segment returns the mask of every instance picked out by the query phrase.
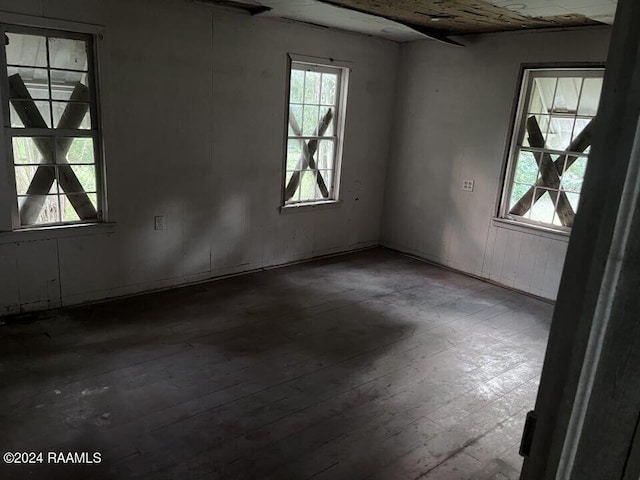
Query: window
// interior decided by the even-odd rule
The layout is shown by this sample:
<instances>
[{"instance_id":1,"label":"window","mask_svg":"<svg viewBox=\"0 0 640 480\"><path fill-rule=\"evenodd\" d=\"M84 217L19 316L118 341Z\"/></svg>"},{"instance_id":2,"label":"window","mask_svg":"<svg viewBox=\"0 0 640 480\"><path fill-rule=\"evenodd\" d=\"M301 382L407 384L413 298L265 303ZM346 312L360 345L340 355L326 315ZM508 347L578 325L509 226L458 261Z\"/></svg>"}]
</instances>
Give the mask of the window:
<instances>
[{"instance_id":1,"label":"window","mask_svg":"<svg viewBox=\"0 0 640 480\"><path fill-rule=\"evenodd\" d=\"M8 156L11 162L15 189L15 200L13 208L13 228L94 222L102 219L102 185L100 165L100 138L97 118L96 85L92 36L51 30L1 25L5 48L0 57L4 65L0 67L4 92L3 119Z\"/></svg>"},{"instance_id":2,"label":"window","mask_svg":"<svg viewBox=\"0 0 640 480\"><path fill-rule=\"evenodd\" d=\"M588 157L602 86L604 69L529 69L525 71L511 146L500 216L504 218L566 231L570 230L577 209Z\"/></svg>"},{"instance_id":3,"label":"window","mask_svg":"<svg viewBox=\"0 0 640 480\"><path fill-rule=\"evenodd\" d=\"M284 205L324 202L337 200L341 143L342 138L347 70L343 68L296 61L292 61L290 72L290 83L285 177L284 182Z\"/></svg>"}]
</instances>

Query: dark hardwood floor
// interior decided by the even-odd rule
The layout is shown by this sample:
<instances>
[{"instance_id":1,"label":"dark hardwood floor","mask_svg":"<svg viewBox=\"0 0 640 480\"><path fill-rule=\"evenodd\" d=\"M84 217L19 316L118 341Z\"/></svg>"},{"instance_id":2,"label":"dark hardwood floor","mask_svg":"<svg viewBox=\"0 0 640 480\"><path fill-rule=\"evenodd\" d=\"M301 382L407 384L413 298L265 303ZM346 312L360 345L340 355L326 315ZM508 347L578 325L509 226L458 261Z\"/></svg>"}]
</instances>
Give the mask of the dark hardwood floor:
<instances>
[{"instance_id":1,"label":"dark hardwood floor","mask_svg":"<svg viewBox=\"0 0 640 480\"><path fill-rule=\"evenodd\" d=\"M50 313L33 322L9 323L0 327L0 452L44 452L44 463L0 466L0 478L87 479L390 479L517 479L521 461L517 452L526 411L533 408L552 310L549 304L382 249L377 249L173 290ZM47 452L101 452L100 464L75 465L47 463Z\"/></svg>"}]
</instances>

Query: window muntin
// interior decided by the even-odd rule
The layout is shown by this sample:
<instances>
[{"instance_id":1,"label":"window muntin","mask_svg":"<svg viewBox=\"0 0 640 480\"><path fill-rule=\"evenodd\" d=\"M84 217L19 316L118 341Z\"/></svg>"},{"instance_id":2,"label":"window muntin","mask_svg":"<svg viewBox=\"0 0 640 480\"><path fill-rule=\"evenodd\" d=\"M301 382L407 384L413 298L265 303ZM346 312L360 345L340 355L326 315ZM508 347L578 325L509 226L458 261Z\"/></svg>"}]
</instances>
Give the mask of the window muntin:
<instances>
[{"instance_id":1,"label":"window muntin","mask_svg":"<svg viewBox=\"0 0 640 480\"><path fill-rule=\"evenodd\" d=\"M588 158L595 117L598 109L604 69L530 69L525 71L508 165L501 211L501 217L560 230L570 230L577 209Z\"/></svg>"},{"instance_id":2,"label":"window muntin","mask_svg":"<svg viewBox=\"0 0 640 480\"><path fill-rule=\"evenodd\" d=\"M341 112L344 76L344 69L316 64L292 61L290 72L290 83L286 159L284 186L284 205L322 202L336 199L340 140L342 135L341 128Z\"/></svg>"},{"instance_id":3,"label":"window muntin","mask_svg":"<svg viewBox=\"0 0 640 480\"><path fill-rule=\"evenodd\" d=\"M2 58L3 89L7 100L3 106L6 146L13 165L16 199L14 228L102 221L102 184L100 164L100 139L98 127L93 48L93 37L89 35L41 29L1 25L6 43Z\"/></svg>"}]
</instances>

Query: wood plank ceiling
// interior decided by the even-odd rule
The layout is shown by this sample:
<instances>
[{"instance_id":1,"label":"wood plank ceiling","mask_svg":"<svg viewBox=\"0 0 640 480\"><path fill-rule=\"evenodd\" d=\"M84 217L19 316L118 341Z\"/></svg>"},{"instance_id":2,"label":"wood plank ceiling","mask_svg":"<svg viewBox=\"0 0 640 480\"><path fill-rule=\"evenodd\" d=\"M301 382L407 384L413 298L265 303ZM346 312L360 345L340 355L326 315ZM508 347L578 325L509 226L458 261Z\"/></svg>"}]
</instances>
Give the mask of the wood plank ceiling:
<instances>
[{"instance_id":1,"label":"wood plank ceiling","mask_svg":"<svg viewBox=\"0 0 640 480\"><path fill-rule=\"evenodd\" d=\"M583 15L572 13L561 14L552 16L529 16L521 14L516 8L523 2L501 6L480 0L349 0L319 0L325 3L387 18L420 30L428 29L446 35L493 32L537 28L587 26L601 23Z\"/></svg>"}]
</instances>

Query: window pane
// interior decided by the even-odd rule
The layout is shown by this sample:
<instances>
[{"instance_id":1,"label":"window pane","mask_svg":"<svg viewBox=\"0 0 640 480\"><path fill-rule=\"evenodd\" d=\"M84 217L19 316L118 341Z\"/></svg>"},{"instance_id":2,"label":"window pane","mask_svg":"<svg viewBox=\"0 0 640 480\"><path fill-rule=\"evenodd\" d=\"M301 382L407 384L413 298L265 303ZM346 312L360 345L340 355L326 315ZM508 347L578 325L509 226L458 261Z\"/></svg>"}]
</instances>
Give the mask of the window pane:
<instances>
[{"instance_id":1,"label":"window pane","mask_svg":"<svg viewBox=\"0 0 640 480\"><path fill-rule=\"evenodd\" d=\"M321 103L325 105L332 105L332 106L336 104L336 98L337 80L338 76L336 74L332 74L322 73L322 80Z\"/></svg>"},{"instance_id":2,"label":"window pane","mask_svg":"<svg viewBox=\"0 0 640 480\"><path fill-rule=\"evenodd\" d=\"M556 113L564 112L573 113L577 113L579 95L580 95L582 84L582 78L578 77L571 78L559 78L558 81L554 103L553 111Z\"/></svg>"},{"instance_id":3,"label":"window pane","mask_svg":"<svg viewBox=\"0 0 640 480\"><path fill-rule=\"evenodd\" d=\"M25 195L28 193L43 195L48 193L57 194L57 184L55 180L55 167L51 166L21 165L14 167L16 182L16 190L18 195ZM32 188L32 183L37 172L38 179ZM28 191L31 186L31 192ZM33 190L37 187L37 191Z\"/></svg>"},{"instance_id":4,"label":"window pane","mask_svg":"<svg viewBox=\"0 0 640 480\"><path fill-rule=\"evenodd\" d=\"M91 163L95 163L93 138L65 138L56 138L56 141L59 154L66 151L66 161L69 163L83 163L87 164Z\"/></svg>"},{"instance_id":5,"label":"window pane","mask_svg":"<svg viewBox=\"0 0 640 480\"><path fill-rule=\"evenodd\" d=\"M12 33L6 33L8 41L6 48L7 63L10 65L19 65L47 67L47 59L45 37Z\"/></svg>"},{"instance_id":6,"label":"window pane","mask_svg":"<svg viewBox=\"0 0 640 480\"><path fill-rule=\"evenodd\" d=\"M302 167L301 157L302 155L302 140L292 140L288 140L286 170L294 170Z\"/></svg>"},{"instance_id":7,"label":"window pane","mask_svg":"<svg viewBox=\"0 0 640 480\"><path fill-rule=\"evenodd\" d=\"M511 197L509 203L509 211L524 197L527 192L531 190L531 186L527 184L514 183L511 194ZM528 217L528 213L523 216Z\"/></svg>"},{"instance_id":8,"label":"window pane","mask_svg":"<svg viewBox=\"0 0 640 480\"><path fill-rule=\"evenodd\" d=\"M315 157L316 158L317 168L322 169L334 169L334 140L320 140L319 142L318 151Z\"/></svg>"},{"instance_id":9,"label":"window pane","mask_svg":"<svg viewBox=\"0 0 640 480\"><path fill-rule=\"evenodd\" d=\"M47 70L45 69L18 67L8 67L7 72L9 77L10 91L10 98L16 98L25 99L25 96L20 92L25 86L32 99L49 99L49 79Z\"/></svg>"},{"instance_id":10,"label":"window pane","mask_svg":"<svg viewBox=\"0 0 640 480\"><path fill-rule=\"evenodd\" d=\"M286 172L285 179L285 187L289 184L293 175L295 171L296 170L289 170ZM295 199L295 194L294 197Z\"/></svg>"},{"instance_id":11,"label":"window pane","mask_svg":"<svg viewBox=\"0 0 640 480\"><path fill-rule=\"evenodd\" d=\"M315 106L305 105L304 108L303 133L303 135L308 136L313 136L317 135L319 106Z\"/></svg>"},{"instance_id":12,"label":"window pane","mask_svg":"<svg viewBox=\"0 0 640 480\"><path fill-rule=\"evenodd\" d=\"M316 177L314 171L307 170L301 173L302 176L300 184L300 200L303 201L313 200L316 199Z\"/></svg>"},{"instance_id":13,"label":"window pane","mask_svg":"<svg viewBox=\"0 0 640 480\"><path fill-rule=\"evenodd\" d=\"M51 138L41 137L15 137L12 139L13 151L13 160L15 164L28 164L53 163L53 158L51 158L51 152L53 152L53 142ZM48 155L46 161L41 152L44 152Z\"/></svg>"},{"instance_id":14,"label":"window pane","mask_svg":"<svg viewBox=\"0 0 640 480\"><path fill-rule=\"evenodd\" d=\"M300 136L302 133L301 129L303 122L303 105L293 105L290 107L289 128L289 136ZM292 125L296 125L295 130ZM290 116L293 115L293 118Z\"/></svg>"},{"instance_id":15,"label":"window pane","mask_svg":"<svg viewBox=\"0 0 640 480\"><path fill-rule=\"evenodd\" d=\"M578 114L595 116L597 112L602 88L603 80L602 78L586 78L584 82L580 103L578 110Z\"/></svg>"},{"instance_id":16,"label":"window pane","mask_svg":"<svg viewBox=\"0 0 640 480\"><path fill-rule=\"evenodd\" d=\"M570 204L575 212L577 213L578 209L579 202L580 196L579 194L570 192L567 192L566 194L568 198Z\"/></svg>"},{"instance_id":17,"label":"window pane","mask_svg":"<svg viewBox=\"0 0 640 480\"><path fill-rule=\"evenodd\" d=\"M530 122L539 129L540 133L542 134L542 138L546 140L547 136L550 119L550 115L534 115L528 116L525 120L525 127L523 130L523 137L521 140L523 146L529 146L539 148L543 148L545 145L531 144L529 132L526 127L528 126Z\"/></svg>"},{"instance_id":18,"label":"window pane","mask_svg":"<svg viewBox=\"0 0 640 480\"><path fill-rule=\"evenodd\" d=\"M320 108L320 120L324 125L324 121L329 114L329 111L331 111L331 118L329 122L326 127L322 136L335 136L335 126L334 109L324 106Z\"/></svg>"},{"instance_id":19,"label":"window pane","mask_svg":"<svg viewBox=\"0 0 640 480\"><path fill-rule=\"evenodd\" d=\"M11 120L11 126L14 128L22 128L26 127L35 128L51 128L51 114L50 103L47 101L31 101L11 100L11 106L10 110Z\"/></svg>"},{"instance_id":20,"label":"window pane","mask_svg":"<svg viewBox=\"0 0 640 480\"><path fill-rule=\"evenodd\" d=\"M49 38L49 45L50 67L55 68L78 70L86 71L88 66L87 57L87 47L85 42L81 40L58 38Z\"/></svg>"},{"instance_id":21,"label":"window pane","mask_svg":"<svg viewBox=\"0 0 640 480\"><path fill-rule=\"evenodd\" d=\"M307 71L306 73L306 77L304 93L304 103L313 103L318 104L320 97L320 84L321 74L317 72Z\"/></svg>"},{"instance_id":22,"label":"window pane","mask_svg":"<svg viewBox=\"0 0 640 480\"><path fill-rule=\"evenodd\" d=\"M542 113L546 114L550 112L556 86L557 80L555 77L549 78L542 78L535 78L533 82L528 110L529 113Z\"/></svg>"},{"instance_id":23,"label":"window pane","mask_svg":"<svg viewBox=\"0 0 640 480\"><path fill-rule=\"evenodd\" d=\"M53 112L53 121L56 128L77 129L91 129L90 105L86 103L66 102L57 102L52 102ZM63 116L64 116L66 121L62 122Z\"/></svg>"},{"instance_id":24,"label":"window pane","mask_svg":"<svg viewBox=\"0 0 640 480\"><path fill-rule=\"evenodd\" d=\"M587 161L587 157L579 157L568 167L562 178L562 189L579 193L582 187L584 176L586 171Z\"/></svg>"},{"instance_id":25,"label":"window pane","mask_svg":"<svg viewBox=\"0 0 640 480\"><path fill-rule=\"evenodd\" d=\"M60 222L58 195L43 195L41 196L18 197L18 205L20 210L27 200L28 199L42 205L39 215L30 223L23 223L23 225L27 225L48 224Z\"/></svg>"},{"instance_id":26,"label":"window pane","mask_svg":"<svg viewBox=\"0 0 640 480\"><path fill-rule=\"evenodd\" d=\"M71 166L63 165L58 168L58 173L61 185L68 194L87 192L96 192L96 187L95 168L93 165Z\"/></svg>"},{"instance_id":27,"label":"window pane","mask_svg":"<svg viewBox=\"0 0 640 480\"><path fill-rule=\"evenodd\" d=\"M332 189L333 191L333 185L332 170L319 170L318 173L323 179L327 189L329 195L327 197L323 197L322 193L317 185L316 187L316 196L319 198L329 198L333 194Z\"/></svg>"},{"instance_id":28,"label":"window pane","mask_svg":"<svg viewBox=\"0 0 640 480\"><path fill-rule=\"evenodd\" d=\"M566 150L569 146L571 142L574 120L573 116L569 118L559 117L552 117L548 135L546 141L546 148L557 150Z\"/></svg>"},{"instance_id":29,"label":"window pane","mask_svg":"<svg viewBox=\"0 0 640 480\"><path fill-rule=\"evenodd\" d=\"M560 176L561 176L565 168L566 159L566 155L552 155L554 154L550 155L550 156L555 166L556 171L559 177Z\"/></svg>"},{"instance_id":30,"label":"window pane","mask_svg":"<svg viewBox=\"0 0 640 480\"><path fill-rule=\"evenodd\" d=\"M555 210L554 202L553 202L549 193L551 190L536 188L536 194L537 196L539 191L543 191L543 195L532 205L530 219L546 223L553 223Z\"/></svg>"},{"instance_id":31,"label":"window pane","mask_svg":"<svg viewBox=\"0 0 640 480\"><path fill-rule=\"evenodd\" d=\"M52 99L57 100L69 101L70 100L84 102L89 102L90 100L88 77L87 73L61 71L51 70Z\"/></svg>"},{"instance_id":32,"label":"window pane","mask_svg":"<svg viewBox=\"0 0 640 480\"><path fill-rule=\"evenodd\" d=\"M303 103L304 94L304 71L298 70L291 70L290 89L290 103Z\"/></svg>"},{"instance_id":33,"label":"window pane","mask_svg":"<svg viewBox=\"0 0 640 480\"><path fill-rule=\"evenodd\" d=\"M94 165L74 165L70 167L78 179L82 187L85 192L96 192L96 170Z\"/></svg>"},{"instance_id":34,"label":"window pane","mask_svg":"<svg viewBox=\"0 0 640 480\"><path fill-rule=\"evenodd\" d=\"M95 210L97 211L97 195L93 193L86 195L60 195L60 199L62 215L62 221L69 222L83 220L94 220L98 217L80 219L73 205L74 202L79 202L86 201L86 197L88 197Z\"/></svg>"},{"instance_id":35,"label":"window pane","mask_svg":"<svg viewBox=\"0 0 640 480\"><path fill-rule=\"evenodd\" d=\"M575 140L591 121L591 119L583 119L577 118L575 122L573 134L572 139L572 141Z\"/></svg>"},{"instance_id":36,"label":"window pane","mask_svg":"<svg viewBox=\"0 0 640 480\"><path fill-rule=\"evenodd\" d=\"M65 195L60 195L60 204L62 215L62 222L70 222L79 221L80 219L71 202L69 198Z\"/></svg>"},{"instance_id":37,"label":"window pane","mask_svg":"<svg viewBox=\"0 0 640 480\"><path fill-rule=\"evenodd\" d=\"M518 157L517 163L514 176L514 181L519 183L531 185L535 184L538 177L538 165L532 152L524 151L520 151Z\"/></svg>"}]
</instances>

